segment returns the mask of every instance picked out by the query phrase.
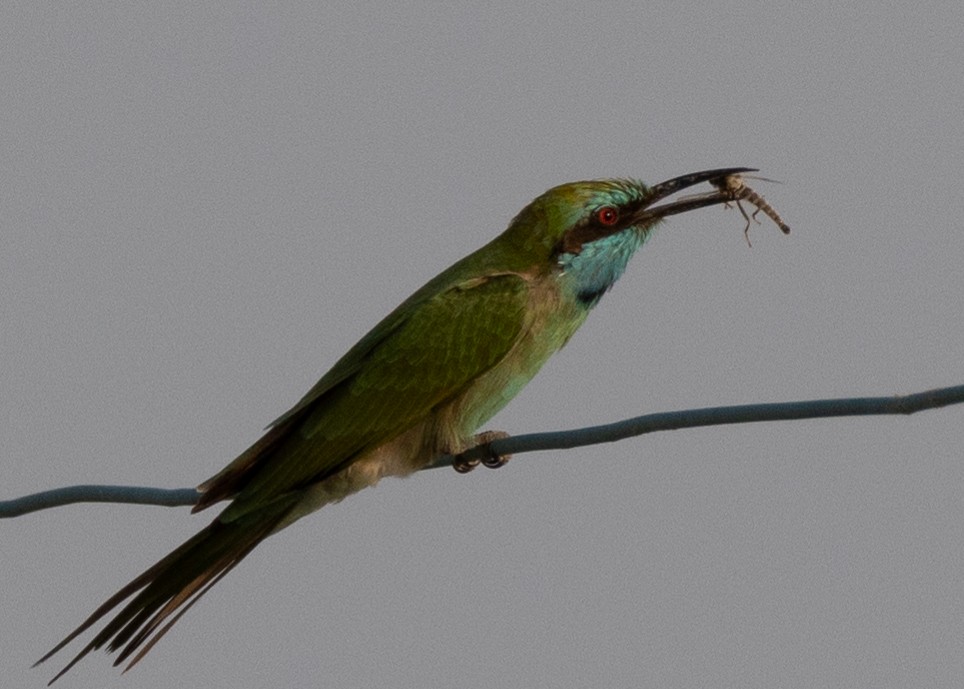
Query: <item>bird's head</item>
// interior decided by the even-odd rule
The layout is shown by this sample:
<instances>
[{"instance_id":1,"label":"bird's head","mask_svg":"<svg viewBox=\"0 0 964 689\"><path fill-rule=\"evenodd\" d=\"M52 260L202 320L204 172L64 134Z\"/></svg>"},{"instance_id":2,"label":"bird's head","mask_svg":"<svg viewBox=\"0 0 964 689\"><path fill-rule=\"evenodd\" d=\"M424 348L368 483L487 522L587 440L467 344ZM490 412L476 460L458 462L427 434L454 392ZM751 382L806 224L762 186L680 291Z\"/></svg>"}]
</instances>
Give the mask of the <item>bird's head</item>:
<instances>
[{"instance_id":1,"label":"bird's head","mask_svg":"<svg viewBox=\"0 0 964 689\"><path fill-rule=\"evenodd\" d=\"M727 168L702 171L678 177L650 186L636 180L608 179L568 183L550 189L533 201L517 215L499 241L523 264L564 275L566 281L583 302L592 305L621 275L629 259L653 228L665 217L707 206L726 202L730 197L718 190L657 205L671 195L697 184L751 171L747 168Z\"/></svg>"},{"instance_id":2,"label":"bird's head","mask_svg":"<svg viewBox=\"0 0 964 689\"><path fill-rule=\"evenodd\" d=\"M703 171L681 176L650 186L640 181L628 179L604 179L567 183L550 189L535 199L514 218L505 234L511 236L513 242L544 255L579 254L586 245L628 230L644 235L659 223L664 217L727 201L725 194L713 192L660 205L655 205L677 192L700 183L754 170L747 168L725 168Z\"/></svg>"}]
</instances>

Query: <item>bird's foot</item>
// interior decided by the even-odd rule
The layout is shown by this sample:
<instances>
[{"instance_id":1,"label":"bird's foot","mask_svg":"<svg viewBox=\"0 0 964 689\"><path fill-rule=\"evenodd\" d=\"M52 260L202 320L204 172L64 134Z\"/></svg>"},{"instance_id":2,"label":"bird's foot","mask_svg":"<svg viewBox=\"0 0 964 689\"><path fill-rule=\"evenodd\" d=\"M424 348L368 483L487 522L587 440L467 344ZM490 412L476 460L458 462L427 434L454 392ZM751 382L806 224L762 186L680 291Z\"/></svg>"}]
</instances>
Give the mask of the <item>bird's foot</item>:
<instances>
[{"instance_id":1,"label":"bird's foot","mask_svg":"<svg viewBox=\"0 0 964 689\"><path fill-rule=\"evenodd\" d=\"M498 468L505 465L511 459L511 455L498 455L491 450L491 442L509 437L508 433L501 431L485 431L474 436L472 447L456 456L453 462L453 468L460 473L468 473L481 463L488 468ZM465 459L464 455L469 451L480 447L484 455L482 459Z\"/></svg>"},{"instance_id":2,"label":"bird's foot","mask_svg":"<svg viewBox=\"0 0 964 689\"><path fill-rule=\"evenodd\" d=\"M485 453L482 464L488 468L499 468L508 463L512 456L511 454L501 455L495 453L491 447L491 443L497 440L508 438L509 434L507 432L490 430L477 434L473 439L476 446L482 446Z\"/></svg>"},{"instance_id":3,"label":"bird's foot","mask_svg":"<svg viewBox=\"0 0 964 689\"><path fill-rule=\"evenodd\" d=\"M454 457L452 464L453 468L459 473L463 474L468 473L481 463L479 459L465 459L461 454Z\"/></svg>"}]
</instances>

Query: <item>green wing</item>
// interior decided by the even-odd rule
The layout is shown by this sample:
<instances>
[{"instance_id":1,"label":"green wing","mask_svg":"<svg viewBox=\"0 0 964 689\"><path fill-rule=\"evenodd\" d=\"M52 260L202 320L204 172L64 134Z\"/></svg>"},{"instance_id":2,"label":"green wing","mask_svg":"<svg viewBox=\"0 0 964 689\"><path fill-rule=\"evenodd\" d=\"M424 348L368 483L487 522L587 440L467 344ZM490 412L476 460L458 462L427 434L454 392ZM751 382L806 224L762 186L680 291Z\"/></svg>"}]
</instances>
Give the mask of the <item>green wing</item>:
<instances>
[{"instance_id":1,"label":"green wing","mask_svg":"<svg viewBox=\"0 0 964 689\"><path fill-rule=\"evenodd\" d=\"M505 358L527 326L528 286L518 274L508 273L464 281L405 309L408 302L387 317L346 354L293 409L276 421L266 435L220 474L201 487L212 494L199 508L235 493L237 497L222 518L232 519L281 495L317 482L350 465L359 455L386 442L427 418L433 411L464 392L481 375Z\"/></svg>"}]
</instances>

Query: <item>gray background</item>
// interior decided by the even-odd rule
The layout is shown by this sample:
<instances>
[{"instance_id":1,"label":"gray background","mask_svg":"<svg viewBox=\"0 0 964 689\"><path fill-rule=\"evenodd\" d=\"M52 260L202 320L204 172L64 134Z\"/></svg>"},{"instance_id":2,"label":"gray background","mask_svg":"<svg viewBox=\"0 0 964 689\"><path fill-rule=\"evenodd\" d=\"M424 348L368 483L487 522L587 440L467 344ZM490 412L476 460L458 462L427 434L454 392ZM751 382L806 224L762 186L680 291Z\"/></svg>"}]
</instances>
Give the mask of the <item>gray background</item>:
<instances>
[{"instance_id":1,"label":"gray background","mask_svg":"<svg viewBox=\"0 0 964 689\"><path fill-rule=\"evenodd\" d=\"M203 481L249 444L379 318L432 275L497 234L523 205L551 185L582 178L632 175L651 181L714 166L749 165L786 184L755 183L795 229L788 238L765 222L745 246L739 214L714 207L675 219L657 233L575 339L491 426L516 433L580 426L655 411L721 404L909 392L962 382L964 11L955 3L867 3L859 10L823 3L635 3L456 9L435 4L243 5L4 3L0 14L0 461L2 498L73 483L108 482L180 487ZM194 608L137 669L123 678L97 653L61 681L64 687L627 687L959 687L964 668L964 473L960 407L905 418L830 420L683 431L582 450L521 456L506 469L461 477L446 469L383 483L268 540ZM121 585L208 521L183 509L93 505L56 509L0 524L0 684L40 687L69 655L31 672L29 665Z\"/></svg>"}]
</instances>

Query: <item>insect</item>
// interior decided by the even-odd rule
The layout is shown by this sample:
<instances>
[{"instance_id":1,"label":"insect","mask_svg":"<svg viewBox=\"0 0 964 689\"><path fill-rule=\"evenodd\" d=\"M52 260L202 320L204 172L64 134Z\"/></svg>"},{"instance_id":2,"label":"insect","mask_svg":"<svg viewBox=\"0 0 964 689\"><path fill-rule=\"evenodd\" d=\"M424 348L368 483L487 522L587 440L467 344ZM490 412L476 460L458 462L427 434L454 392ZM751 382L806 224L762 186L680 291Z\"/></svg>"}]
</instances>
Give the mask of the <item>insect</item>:
<instances>
[{"instance_id":1,"label":"insect","mask_svg":"<svg viewBox=\"0 0 964 689\"><path fill-rule=\"evenodd\" d=\"M746 225L744 233L747 243L751 246L748 234L752 220L760 224L756 217L762 211L767 216L786 234L790 234L790 228L775 209L758 193L746 184L742 175L737 174L718 178L709 182L724 193L734 202L746 221ZM744 200L757 207L752 216L748 215L740 202ZM775 181L762 178L755 178L767 181ZM726 203L725 207L730 207L730 203Z\"/></svg>"}]
</instances>

